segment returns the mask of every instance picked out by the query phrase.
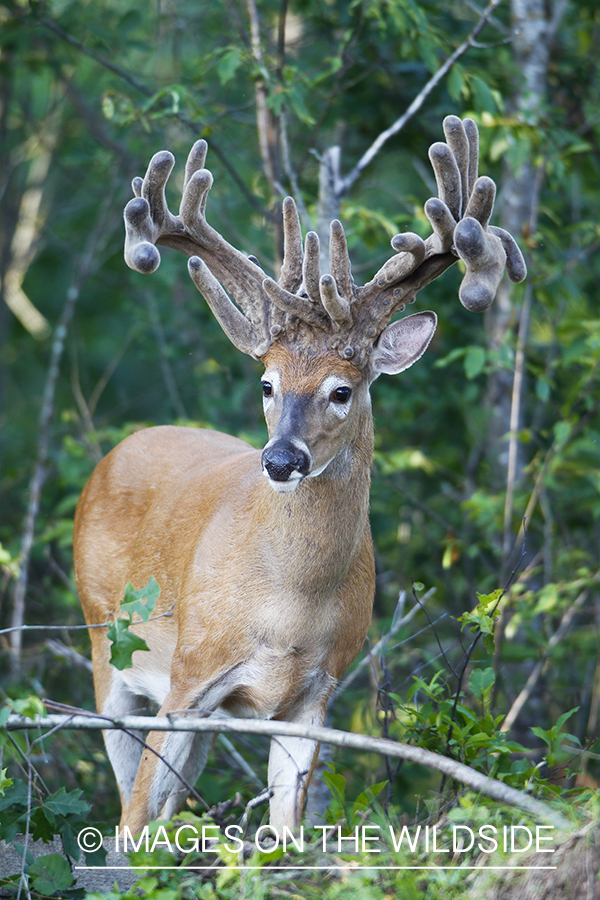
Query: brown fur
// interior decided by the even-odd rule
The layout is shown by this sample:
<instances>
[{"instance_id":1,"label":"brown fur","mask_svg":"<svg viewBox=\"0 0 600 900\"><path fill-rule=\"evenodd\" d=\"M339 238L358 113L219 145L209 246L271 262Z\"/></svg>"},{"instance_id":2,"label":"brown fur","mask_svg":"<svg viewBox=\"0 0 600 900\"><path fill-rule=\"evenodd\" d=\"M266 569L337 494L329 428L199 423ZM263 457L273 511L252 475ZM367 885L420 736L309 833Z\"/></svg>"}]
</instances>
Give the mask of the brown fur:
<instances>
[{"instance_id":1,"label":"brown fur","mask_svg":"<svg viewBox=\"0 0 600 900\"><path fill-rule=\"evenodd\" d=\"M98 465L82 495L75 519L76 578L87 623L101 623L117 613L128 580L139 589L153 574L162 590L155 615L174 607L174 615L136 627L151 649L133 654L133 670L125 675L143 681L147 673L170 680L170 689L158 714L213 705L210 698L222 683L231 681L231 689L218 705L234 713L292 719L304 716L312 683L323 682L311 704L316 708L312 721L322 720L331 689L361 648L369 625L374 589L374 564L368 517L368 502L372 448L372 421L364 375L339 357L321 358L296 357L279 345L265 360L267 368L277 367L285 391L310 397L326 374L337 373L368 399L356 403L347 419L324 432L316 409L303 436L311 449L335 441L347 449L343 464L331 464L318 478L305 478L293 493L276 494L261 471L261 454L235 438L207 430L165 426L135 433L120 444ZM123 822L137 832L155 812L150 803L158 762L155 754L144 752L130 800L123 796ZM104 711L116 671L109 664L109 648L104 629L91 629L98 710ZM291 819L281 824L299 823L308 778L304 770ZM148 743L159 752L167 740L163 733L150 733ZM256 677L237 683L231 673L256 668Z\"/></svg>"}]
</instances>

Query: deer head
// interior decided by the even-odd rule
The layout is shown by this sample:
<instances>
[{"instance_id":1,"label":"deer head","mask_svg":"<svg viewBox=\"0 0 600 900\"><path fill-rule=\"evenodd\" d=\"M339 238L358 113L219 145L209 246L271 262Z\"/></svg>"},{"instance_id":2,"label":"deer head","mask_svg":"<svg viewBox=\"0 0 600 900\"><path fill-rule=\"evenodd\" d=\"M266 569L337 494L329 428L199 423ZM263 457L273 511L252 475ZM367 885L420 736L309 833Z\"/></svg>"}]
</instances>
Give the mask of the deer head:
<instances>
[{"instance_id":1,"label":"deer head","mask_svg":"<svg viewBox=\"0 0 600 900\"><path fill-rule=\"evenodd\" d=\"M415 301L416 293L461 257L467 269L458 294L465 308L479 312L490 306L505 268L512 281L521 281L526 273L523 257L513 238L506 231L489 225L495 198L495 183L488 177L478 177L478 133L474 120L448 116L443 123L446 143L434 143L429 152L440 195L427 201L424 208L433 232L425 241L412 232L396 235L391 241L395 253L369 282L361 287L354 283L343 226L335 219L330 228L330 273L320 274L318 235L310 231L303 242L296 205L290 196L283 201L284 261L277 281L267 276L256 259L238 251L207 223L205 212L213 175L204 167L208 146L202 139L193 146L187 161L179 216L169 213L164 190L175 161L171 153L163 150L152 158L145 177L133 179L134 198L125 209L126 238L125 257L128 266L142 273L154 272L160 263L159 243L187 253L189 273L233 344L243 352L266 363L268 371L263 381L264 408L270 436L263 458L264 471L275 490L290 491L307 475L319 475L332 459L327 450L345 445L336 435L343 426L349 433L357 393L365 395L367 387L380 373L397 374L412 365L425 351L436 328L436 315L431 312L409 316L389 324L393 316ZM301 438L290 427L290 390L280 391L281 361L286 352L296 359L342 361L351 365L331 370L322 384L313 383L314 419L333 440L318 440L318 459L307 444L309 410L305 410Z\"/></svg>"}]
</instances>

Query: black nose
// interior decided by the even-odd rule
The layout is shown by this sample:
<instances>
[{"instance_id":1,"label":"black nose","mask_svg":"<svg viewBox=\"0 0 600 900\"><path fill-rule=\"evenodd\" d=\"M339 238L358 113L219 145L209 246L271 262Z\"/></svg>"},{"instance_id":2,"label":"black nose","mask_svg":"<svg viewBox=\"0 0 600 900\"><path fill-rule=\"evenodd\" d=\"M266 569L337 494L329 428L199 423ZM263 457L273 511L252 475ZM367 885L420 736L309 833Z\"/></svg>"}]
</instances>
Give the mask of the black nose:
<instances>
[{"instance_id":1,"label":"black nose","mask_svg":"<svg viewBox=\"0 0 600 900\"><path fill-rule=\"evenodd\" d=\"M262 458L262 465L272 480L280 482L288 481L292 472L296 471L303 475L307 474L309 466L309 460L306 454L297 448L287 443L275 443L263 451Z\"/></svg>"}]
</instances>

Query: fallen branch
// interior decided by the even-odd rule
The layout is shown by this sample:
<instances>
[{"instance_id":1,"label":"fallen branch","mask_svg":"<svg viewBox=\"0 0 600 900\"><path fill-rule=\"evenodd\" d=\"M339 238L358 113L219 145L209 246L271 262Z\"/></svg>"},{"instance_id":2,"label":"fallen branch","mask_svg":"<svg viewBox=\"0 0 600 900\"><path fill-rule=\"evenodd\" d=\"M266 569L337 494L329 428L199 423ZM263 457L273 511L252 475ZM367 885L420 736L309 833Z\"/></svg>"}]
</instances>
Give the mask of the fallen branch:
<instances>
[{"instance_id":1,"label":"fallen branch","mask_svg":"<svg viewBox=\"0 0 600 900\"><path fill-rule=\"evenodd\" d=\"M126 716L114 719L102 718L91 714L37 716L33 719L18 715L10 715L3 727L9 731L54 728L66 728L80 730L102 730L123 729L146 732L155 731L173 731L254 734L299 737L348 748L402 759L437 770L470 788L499 802L522 810L530 815L548 822L565 833L570 833L575 827L547 804L483 774L460 762L424 749L392 740L351 733L329 728L280 721L241 719L230 717L166 717Z\"/></svg>"}]
</instances>

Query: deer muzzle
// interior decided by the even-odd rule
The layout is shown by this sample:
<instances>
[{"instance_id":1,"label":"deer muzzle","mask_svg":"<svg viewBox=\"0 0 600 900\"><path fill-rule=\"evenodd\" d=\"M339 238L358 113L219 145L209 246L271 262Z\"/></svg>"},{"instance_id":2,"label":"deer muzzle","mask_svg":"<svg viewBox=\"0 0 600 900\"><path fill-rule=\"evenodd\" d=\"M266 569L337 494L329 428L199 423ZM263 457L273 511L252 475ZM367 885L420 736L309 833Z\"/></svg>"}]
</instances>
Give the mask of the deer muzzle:
<instances>
[{"instance_id":1,"label":"deer muzzle","mask_svg":"<svg viewBox=\"0 0 600 900\"><path fill-rule=\"evenodd\" d=\"M269 478L276 490L292 490L308 474L310 466L310 458L304 450L287 440L278 440L267 445L263 451L262 458L263 473Z\"/></svg>"}]
</instances>

